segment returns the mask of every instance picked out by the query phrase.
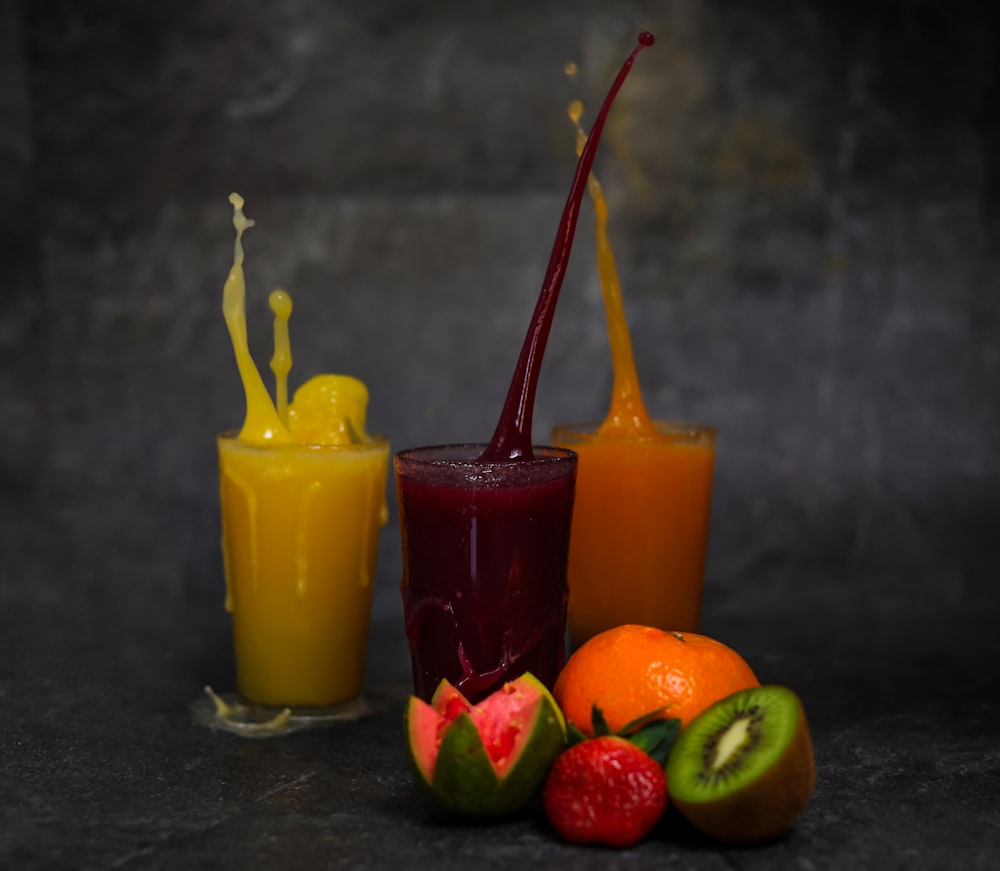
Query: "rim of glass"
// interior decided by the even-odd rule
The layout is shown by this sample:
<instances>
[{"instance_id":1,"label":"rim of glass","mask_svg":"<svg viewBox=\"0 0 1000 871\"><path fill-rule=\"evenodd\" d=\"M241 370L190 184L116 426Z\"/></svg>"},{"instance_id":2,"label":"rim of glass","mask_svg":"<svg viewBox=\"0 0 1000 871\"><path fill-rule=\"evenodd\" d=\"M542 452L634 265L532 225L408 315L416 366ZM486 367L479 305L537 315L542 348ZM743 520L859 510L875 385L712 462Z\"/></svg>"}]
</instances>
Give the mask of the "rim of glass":
<instances>
[{"instance_id":1,"label":"rim of glass","mask_svg":"<svg viewBox=\"0 0 1000 871\"><path fill-rule=\"evenodd\" d=\"M675 441L716 441L718 429L711 425L688 421L676 420L654 419L653 423L657 428L657 434L609 433L601 436L602 440L634 441L667 439ZM554 441L564 438L568 440L583 441L594 440L597 436L597 431L604 421L588 421L561 423L552 427L551 436Z\"/></svg>"},{"instance_id":2,"label":"rim of glass","mask_svg":"<svg viewBox=\"0 0 1000 871\"><path fill-rule=\"evenodd\" d=\"M241 442L238 438L239 430L233 429L217 434L216 438L217 444L224 443L249 452L298 452L321 453L343 453L362 450L381 450L389 448L389 440L387 436L377 433L367 433L368 441L337 445L325 445L295 442L289 443L277 443L264 445Z\"/></svg>"},{"instance_id":3,"label":"rim of glass","mask_svg":"<svg viewBox=\"0 0 1000 871\"><path fill-rule=\"evenodd\" d=\"M432 465L452 466L458 463L473 464L487 447L487 443L454 443L420 446L402 449L395 453L394 458L400 461ZM489 466L508 465L512 463L555 463L577 458L577 454L572 449L553 445L532 445L533 456L531 460L519 459L504 461L491 461L482 465ZM545 452L541 456L538 452Z\"/></svg>"}]
</instances>

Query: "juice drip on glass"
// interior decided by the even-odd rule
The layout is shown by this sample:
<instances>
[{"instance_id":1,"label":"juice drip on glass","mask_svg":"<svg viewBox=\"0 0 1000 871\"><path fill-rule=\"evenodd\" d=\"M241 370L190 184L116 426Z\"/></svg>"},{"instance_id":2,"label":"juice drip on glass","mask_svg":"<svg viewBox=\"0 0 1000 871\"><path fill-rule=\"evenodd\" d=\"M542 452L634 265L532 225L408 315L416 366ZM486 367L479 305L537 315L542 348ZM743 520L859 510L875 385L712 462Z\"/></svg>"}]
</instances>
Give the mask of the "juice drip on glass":
<instances>
[{"instance_id":1,"label":"juice drip on glass","mask_svg":"<svg viewBox=\"0 0 1000 871\"><path fill-rule=\"evenodd\" d=\"M228 480L232 482L242 495L245 501L252 572L254 593L258 593L259 577L259 545L258 522L258 504L253 488L231 469L222 469L221 473L222 481ZM222 550L224 567L225 587L224 610L229 613L234 613L235 609L233 592L234 582L233 560L227 542L225 530L225 519L223 519ZM220 499L222 507L223 518L228 514L228 500L225 486L220 486Z\"/></svg>"},{"instance_id":2,"label":"juice drip on glass","mask_svg":"<svg viewBox=\"0 0 1000 871\"><path fill-rule=\"evenodd\" d=\"M657 429L647 410L641 394L629 329L625 315L620 282L607 230L608 210L602 187L596 176L591 172L587 188L595 209L595 245L598 270L607 320L614 378L610 409L597 431L599 435L623 434L636 435L654 435ZM572 101L567 112L577 131L577 154L582 153L587 137L579 123L583 112L581 101Z\"/></svg>"},{"instance_id":3,"label":"juice drip on glass","mask_svg":"<svg viewBox=\"0 0 1000 871\"><path fill-rule=\"evenodd\" d=\"M479 462L499 462L532 458L532 421L534 401L544 351L572 247L584 186L589 176L606 119L612 105L639 52L655 42L653 35L644 31L638 35L638 44L623 64L603 103L581 152L577 167L560 223L539 297L496 429L490 442L479 458Z\"/></svg>"}]
</instances>

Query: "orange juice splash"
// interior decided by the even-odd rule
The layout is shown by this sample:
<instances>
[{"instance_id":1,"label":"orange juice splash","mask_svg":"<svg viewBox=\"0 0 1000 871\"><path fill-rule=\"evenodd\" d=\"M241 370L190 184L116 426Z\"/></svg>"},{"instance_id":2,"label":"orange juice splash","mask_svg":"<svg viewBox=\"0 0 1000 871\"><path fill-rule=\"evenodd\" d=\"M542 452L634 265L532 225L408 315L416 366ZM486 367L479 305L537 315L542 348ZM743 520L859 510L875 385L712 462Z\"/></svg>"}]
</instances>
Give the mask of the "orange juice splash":
<instances>
[{"instance_id":1,"label":"orange juice splash","mask_svg":"<svg viewBox=\"0 0 1000 871\"><path fill-rule=\"evenodd\" d=\"M560 223L539 297L494 435L479 459L483 462L500 462L532 458L532 422L534 402L543 355L572 247L584 187L589 176L608 113L638 54L643 48L653 45L655 40L652 34L644 32L638 35L638 43L619 71L599 111L589 136L583 146Z\"/></svg>"},{"instance_id":2,"label":"orange juice splash","mask_svg":"<svg viewBox=\"0 0 1000 871\"><path fill-rule=\"evenodd\" d=\"M622 292L614 257L607 230L608 210L602 187L595 174L591 173L588 180L588 192L595 208L595 244L598 270L607 320L613 367L614 382L609 412L598 429L598 435L620 434L641 435L654 435L657 429L646 408L641 394L630 334L624 310ZM583 150L587 137L580 124L583 111L582 101L576 100L569 105L568 114L577 131L577 154ZM575 74L575 66L567 65L567 75Z\"/></svg>"}]
</instances>

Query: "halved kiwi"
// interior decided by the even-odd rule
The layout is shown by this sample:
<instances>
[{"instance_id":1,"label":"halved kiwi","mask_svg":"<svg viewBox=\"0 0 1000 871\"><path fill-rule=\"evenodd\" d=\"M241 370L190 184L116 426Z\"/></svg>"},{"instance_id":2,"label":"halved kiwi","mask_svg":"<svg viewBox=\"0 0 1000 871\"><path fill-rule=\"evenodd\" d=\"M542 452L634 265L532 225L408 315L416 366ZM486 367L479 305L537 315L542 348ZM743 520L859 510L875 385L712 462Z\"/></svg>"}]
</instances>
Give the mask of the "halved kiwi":
<instances>
[{"instance_id":1,"label":"halved kiwi","mask_svg":"<svg viewBox=\"0 0 1000 871\"><path fill-rule=\"evenodd\" d=\"M683 729L674 745L667 763L668 790L672 801L684 817L696 827L719 840L734 843L749 843L773 837L789 827L808 803L815 785L815 767L811 738L801 702L793 691L783 686L769 685L742 690L714 704Z\"/></svg>"}]
</instances>

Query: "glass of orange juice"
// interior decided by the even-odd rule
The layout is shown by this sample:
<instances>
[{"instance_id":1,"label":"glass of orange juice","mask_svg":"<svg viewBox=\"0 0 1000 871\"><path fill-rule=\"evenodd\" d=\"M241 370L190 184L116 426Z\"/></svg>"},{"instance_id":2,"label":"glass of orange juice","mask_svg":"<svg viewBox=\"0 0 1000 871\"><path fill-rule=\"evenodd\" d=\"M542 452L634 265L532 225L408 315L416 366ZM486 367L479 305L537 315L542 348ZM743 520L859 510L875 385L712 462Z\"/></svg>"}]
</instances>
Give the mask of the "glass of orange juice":
<instances>
[{"instance_id":1,"label":"glass of orange juice","mask_svg":"<svg viewBox=\"0 0 1000 871\"><path fill-rule=\"evenodd\" d=\"M359 698L362 692L379 529L387 520L385 497L389 450L388 439L370 434L364 442L333 445L291 443L254 445L230 433L218 437L227 609L232 613L238 691L243 700L262 706L323 709Z\"/></svg>"},{"instance_id":2,"label":"glass of orange juice","mask_svg":"<svg viewBox=\"0 0 1000 871\"><path fill-rule=\"evenodd\" d=\"M568 623L571 646L576 647L595 634L618 625L630 623L694 632L699 624L715 455L716 430L699 424L653 421L653 432L603 431L598 423L558 425L552 432L552 444L575 451L579 458L568 567L569 600Z\"/></svg>"}]
</instances>

